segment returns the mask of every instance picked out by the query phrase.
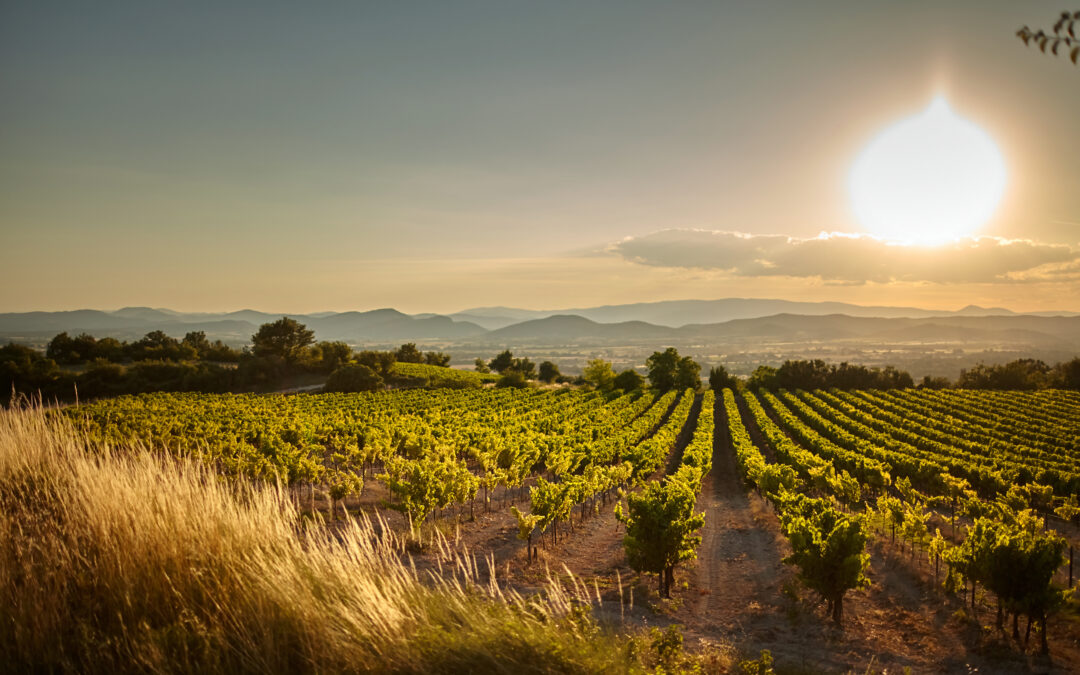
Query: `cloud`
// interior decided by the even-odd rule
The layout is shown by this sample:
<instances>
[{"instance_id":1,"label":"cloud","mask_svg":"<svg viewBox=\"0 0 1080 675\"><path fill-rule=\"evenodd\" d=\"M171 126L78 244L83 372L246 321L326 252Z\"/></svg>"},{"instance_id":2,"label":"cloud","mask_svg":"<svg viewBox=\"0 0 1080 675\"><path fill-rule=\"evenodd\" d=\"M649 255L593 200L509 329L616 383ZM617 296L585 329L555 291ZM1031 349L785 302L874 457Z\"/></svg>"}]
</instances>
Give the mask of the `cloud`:
<instances>
[{"instance_id":1,"label":"cloud","mask_svg":"<svg viewBox=\"0 0 1080 675\"><path fill-rule=\"evenodd\" d=\"M609 246L610 251L630 261L649 266L716 270L742 277L778 277L815 278L834 284L906 282L956 283L1015 282L1060 278L1080 265L1080 251L1063 245L986 237L967 239L936 247L890 244L869 236L834 233L806 239L777 235L753 235L734 232L685 229L669 229L638 237L631 237Z\"/></svg>"}]
</instances>

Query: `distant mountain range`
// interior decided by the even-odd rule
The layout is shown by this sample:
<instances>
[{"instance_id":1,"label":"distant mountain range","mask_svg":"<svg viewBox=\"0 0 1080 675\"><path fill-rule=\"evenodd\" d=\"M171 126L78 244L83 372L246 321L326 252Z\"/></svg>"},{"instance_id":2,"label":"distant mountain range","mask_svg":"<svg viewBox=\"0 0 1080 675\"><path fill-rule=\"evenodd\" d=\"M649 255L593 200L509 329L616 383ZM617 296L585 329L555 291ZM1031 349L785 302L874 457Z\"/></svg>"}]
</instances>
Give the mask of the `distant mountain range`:
<instances>
[{"instance_id":1,"label":"distant mountain range","mask_svg":"<svg viewBox=\"0 0 1080 675\"><path fill-rule=\"evenodd\" d=\"M726 298L728 299L668 301L542 311L503 307L484 307L469 309L448 316L455 319L474 323L490 330L494 330L527 320L544 318L557 315L575 315L603 323L642 321L662 326L679 327L691 324L719 323L739 319L751 319L785 313L790 314L816 316L839 314L856 317L897 318L921 318L955 316L1011 316L1019 313L1003 308L987 308L971 305L956 311L923 309L912 307L869 306L837 302L801 302L773 299ZM1079 316L1080 312L1053 311L1028 313L1033 316Z\"/></svg>"},{"instance_id":2,"label":"distant mountain range","mask_svg":"<svg viewBox=\"0 0 1080 675\"><path fill-rule=\"evenodd\" d=\"M436 341L484 344L561 344L593 341L609 343L788 341L878 340L888 342L995 342L1076 348L1080 343L1080 312L1048 312L1021 314L1006 309L971 306L952 312L903 307L876 307L839 303L817 303L733 298L707 301L696 300L630 304L546 312L502 307L475 308L447 316L434 314L408 315L393 309L289 315L313 329L318 339L381 344L403 341ZM0 340L43 340L63 331L132 339L157 329L181 338L187 331L205 331L210 338L246 344L260 324L276 320L281 314L244 310L226 313L187 313L144 307L129 307L114 311L86 310L0 314Z\"/></svg>"},{"instance_id":3,"label":"distant mountain range","mask_svg":"<svg viewBox=\"0 0 1080 675\"><path fill-rule=\"evenodd\" d=\"M480 342L503 344L551 344L596 342L626 344L663 343L743 344L764 342L819 343L853 340L886 343L992 343L1004 345L1027 345L1041 348L1080 349L1080 316L1049 317L1026 315L998 316L951 316L920 318L855 317L839 314L819 316L788 314L704 324L694 324L673 328L636 321L606 324L571 315L559 315L522 322L489 332L473 339Z\"/></svg>"},{"instance_id":4,"label":"distant mountain range","mask_svg":"<svg viewBox=\"0 0 1080 675\"><path fill-rule=\"evenodd\" d=\"M63 331L74 334L85 332L101 337L136 338L154 330L161 330L180 338L188 331L204 331L212 339L246 343L261 324L277 320L284 315L247 310L219 314L175 312L171 310L140 307L130 307L115 311L81 310L66 312L37 312L0 314L0 337L22 339L49 337ZM487 333L486 329L478 325L437 315L414 317L391 308L363 312L321 313L291 316L314 330L318 339L357 342L376 342L401 340L462 339Z\"/></svg>"}]
</instances>

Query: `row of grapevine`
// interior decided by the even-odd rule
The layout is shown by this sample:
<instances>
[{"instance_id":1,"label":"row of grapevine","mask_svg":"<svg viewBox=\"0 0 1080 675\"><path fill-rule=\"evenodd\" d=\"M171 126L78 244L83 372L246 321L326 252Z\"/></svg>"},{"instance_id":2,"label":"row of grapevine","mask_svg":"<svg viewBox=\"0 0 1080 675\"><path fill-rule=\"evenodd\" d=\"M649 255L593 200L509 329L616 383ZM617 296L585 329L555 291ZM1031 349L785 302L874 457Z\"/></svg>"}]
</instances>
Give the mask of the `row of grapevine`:
<instances>
[{"instance_id":1,"label":"row of grapevine","mask_svg":"<svg viewBox=\"0 0 1080 675\"><path fill-rule=\"evenodd\" d=\"M967 443L927 425L914 413L906 413L903 408L879 402L869 392L816 392L799 394L803 402L855 435L871 442L890 453L889 460L898 475L906 475L929 491L945 490L945 475L949 474L967 480L985 496L990 497L1005 492L1011 484L1018 482L1036 482L1051 485L1058 494L1065 494L1080 486L1080 475L1051 468L1041 468L1012 454L988 455L985 447Z\"/></svg>"},{"instance_id":2,"label":"row of grapevine","mask_svg":"<svg viewBox=\"0 0 1080 675\"><path fill-rule=\"evenodd\" d=\"M694 509L703 479L710 469L713 449L715 394L710 390L702 396L698 415L691 436L684 449L677 468L662 479L650 482L644 489L627 497L625 513L619 505L617 516L626 526L624 546L629 564L637 571L657 573L660 594L669 597L674 580L674 569L680 563L694 558L701 539L696 533L704 524L705 513L696 513Z\"/></svg>"},{"instance_id":3,"label":"row of grapevine","mask_svg":"<svg viewBox=\"0 0 1080 675\"><path fill-rule=\"evenodd\" d=\"M403 511L414 525L434 509L473 501L482 487L485 500L495 486L519 487L537 468L553 472L578 470L591 450L650 407L651 396L629 395L614 399L598 392L470 389L286 396L180 394L155 394L114 399L64 411L100 443L111 444L133 439L201 457L226 473L308 486L313 501L317 485L337 501L362 489L365 475L374 472L389 487L391 506Z\"/></svg>"},{"instance_id":4,"label":"row of grapevine","mask_svg":"<svg viewBox=\"0 0 1080 675\"><path fill-rule=\"evenodd\" d=\"M829 565L838 576L846 576L839 587L849 588L866 582L862 575L853 571L864 567L865 525L871 525L895 541L898 534L909 546L912 559L920 549L935 567L935 577L942 562L946 566L945 586L959 592L970 583L973 608L976 588L980 584L996 595L998 605L997 624L1002 629L1005 614L1012 613L1015 637L1017 618L1023 614L1040 627L1044 652L1047 615L1061 600L1063 591L1053 585L1052 578L1064 561L1065 540L1047 527L1035 510L1053 511L1067 520L1080 516L1080 504L1074 494L1056 505L1051 486L1036 483L995 485L988 498L978 495L964 479L944 471L927 484L936 494L924 494L915 489L908 477L921 478L921 473L905 471L911 465L900 460L891 494L881 493L874 504L848 503L865 511L858 526L849 520L843 528L835 529L839 513L824 500L814 500L767 479L767 464L741 425L739 415L728 413L736 459L752 484L770 489L765 493L777 507L783 530L789 537L795 552L788 560L800 566L805 582L826 597L828 579L814 579L813 571L829 553L836 555ZM887 434L889 424L850 403L871 402L884 395L876 393L781 392L779 397L767 393L763 396L789 433L834 463L847 460L830 443L878 459L930 455ZM807 463L802 448L793 451L784 432L775 427L752 393L745 396L752 417L777 450L777 458L794 458L796 466ZM959 542L954 545L937 530L932 536L928 524L934 509L949 506L954 526L957 513L972 519ZM966 456L954 447L942 446L939 466L953 469L957 474L978 475L971 467L981 458ZM805 542L820 541L825 529L839 537L823 552ZM841 615L842 593L833 606L835 620ZM889 392L889 401L905 400L905 392ZM734 395L724 398L734 408Z\"/></svg>"},{"instance_id":5,"label":"row of grapevine","mask_svg":"<svg viewBox=\"0 0 1080 675\"><path fill-rule=\"evenodd\" d=\"M792 547L792 554L784 561L797 567L801 579L827 602L830 615L835 623L840 624L843 618L843 600L847 591L868 584L865 574L869 558L865 550L869 535L864 517L842 512L828 499L810 497L797 491L800 485L795 473L807 475L822 468L817 458L794 444L773 424L752 393L746 395L747 406L759 429L767 435L776 455L794 463L799 468L770 464L755 445L741 418L734 395L730 389L724 389L723 396L728 428L738 466L745 480L759 489L777 510L782 530ZM844 494L851 479L840 479L833 473L839 491Z\"/></svg>"},{"instance_id":6,"label":"row of grapevine","mask_svg":"<svg viewBox=\"0 0 1080 675\"><path fill-rule=\"evenodd\" d=\"M673 391L661 396L655 405L624 428L623 433L615 433L600 440L588 454L588 461L579 472L557 474L554 482L539 478L530 491L530 511L527 515L513 507L519 528L519 536L529 547L535 532L543 535L551 526L553 542L558 542L558 523L565 521L573 527L572 513L575 506L580 506L583 520L590 504L595 509L597 499L605 500L612 491L631 482L640 483L659 468L670 450L691 409L694 396L688 392L682 395ZM672 401L674 406L665 422L657 428Z\"/></svg>"},{"instance_id":7,"label":"row of grapevine","mask_svg":"<svg viewBox=\"0 0 1080 675\"><path fill-rule=\"evenodd\" d=\"M837 470L829 459L809 451L790 439L784 431L773 422L755 395L747 391L744 399L757 427L768 440L779 461L794 468L799 476L808 481L813 488L822 494L833 494L846 503L853 504L860 500L861 494L858 481L845 470Z\"/></svg>"}]
</instances>

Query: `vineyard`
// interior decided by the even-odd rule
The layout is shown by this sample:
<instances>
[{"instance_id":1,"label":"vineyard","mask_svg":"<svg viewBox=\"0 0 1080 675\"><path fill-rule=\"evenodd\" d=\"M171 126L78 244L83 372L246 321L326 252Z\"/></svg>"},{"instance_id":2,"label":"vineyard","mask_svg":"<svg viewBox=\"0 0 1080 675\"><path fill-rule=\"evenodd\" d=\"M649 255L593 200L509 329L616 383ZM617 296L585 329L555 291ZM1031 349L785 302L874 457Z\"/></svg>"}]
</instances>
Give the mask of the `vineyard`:
<instances>
[{"instance_id":1,"label":"vineyard","mask_svg":"<svg viewBox=\"0 0 1080 675\"><path fill-rule=\"evenodd\" d=\"M446 388L347 394L251 395L151 394L100 401L62 410L97 445L119 445L133 440L205 462L227 477L286 485L293 500L310 515L335 523L347 514L376 513L415 544L407 549L421 565L436 565L445 546L463 546L501 571L504 582L526 589L550 570L564 568L595 589L596 602L624 620L684 624L691 637L731 641L825 669L856 667L866 658L933 671L976 662L1021 672L1032 657L1064 672L1080 668L1080 619L1068 589L1075 587L1073 552L1080 537L1080 394L1053 390L1034 392L890 390L600 392L571 389Z\"/></svg>"}]
</instances>

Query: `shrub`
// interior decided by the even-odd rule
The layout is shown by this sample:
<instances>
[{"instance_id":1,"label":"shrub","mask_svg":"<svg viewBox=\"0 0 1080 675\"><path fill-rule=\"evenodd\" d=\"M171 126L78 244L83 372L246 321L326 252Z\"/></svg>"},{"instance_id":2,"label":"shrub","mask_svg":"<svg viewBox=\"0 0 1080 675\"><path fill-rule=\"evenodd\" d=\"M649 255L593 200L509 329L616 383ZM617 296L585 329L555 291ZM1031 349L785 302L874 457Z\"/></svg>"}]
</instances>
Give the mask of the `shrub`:
<instances>
[{"instance_id":1,"label":"shrub","mask_svg":"<svg viewBox=\"0 0 1080 675\"><path fill-rule=\"evenodd\" d=\"M383 387L383 379L373 370L367 366L360 364L350 364L339 368L329 375L324 391L331 392L353 392L374 391Z\"/></svg>"}]
</instances>

